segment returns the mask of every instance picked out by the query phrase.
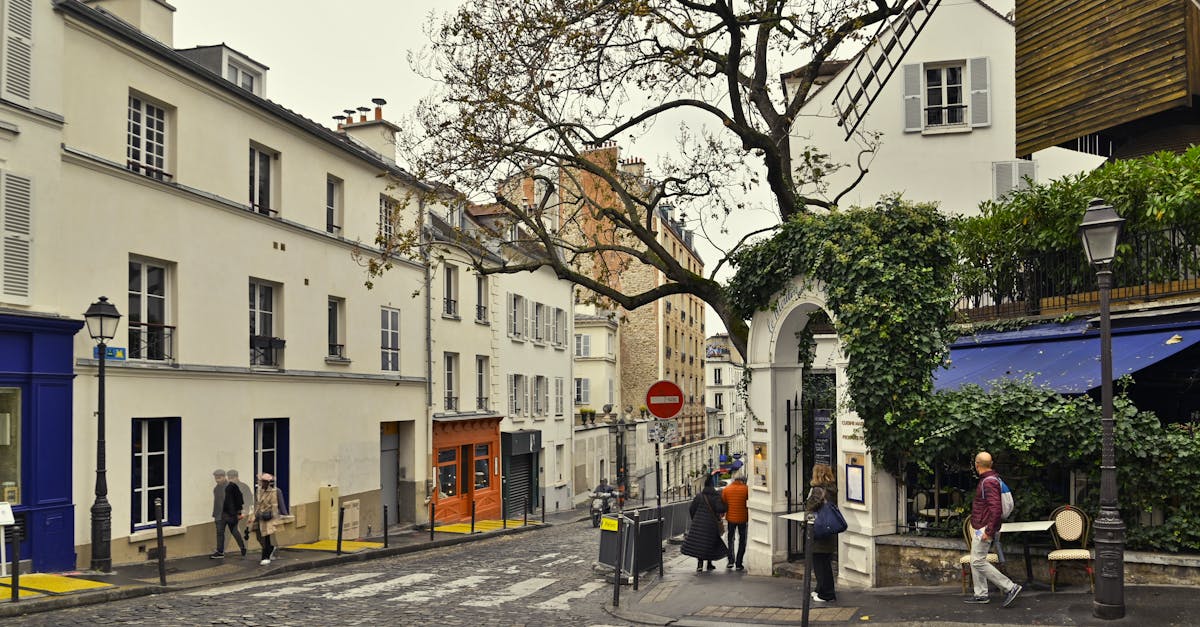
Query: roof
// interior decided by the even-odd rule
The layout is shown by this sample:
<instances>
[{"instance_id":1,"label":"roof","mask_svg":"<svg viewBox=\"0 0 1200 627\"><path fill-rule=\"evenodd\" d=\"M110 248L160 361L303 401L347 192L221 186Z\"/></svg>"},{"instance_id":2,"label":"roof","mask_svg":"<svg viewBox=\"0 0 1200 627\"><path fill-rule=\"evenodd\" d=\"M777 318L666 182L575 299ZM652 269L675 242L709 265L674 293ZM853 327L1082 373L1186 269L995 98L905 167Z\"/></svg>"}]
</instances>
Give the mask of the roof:
<instances>
[{"instance_id":1,"label":"roof","mask_svg":"<svg viewBox=\"0 0 1200 627\"><path fill-rule=\"evenodd\" d=\"M89 7L80 0L52 0L55 9L73 15L131 45L202 80L219 89L357 158L383 170L412 185L426 190L430 189L429 185L418 179L410 173L369 150L349 141L343 135L274 102L256 95L236 85L175 50L147 35L131 25L105 11Z\"/></svg>"}]
</instances>

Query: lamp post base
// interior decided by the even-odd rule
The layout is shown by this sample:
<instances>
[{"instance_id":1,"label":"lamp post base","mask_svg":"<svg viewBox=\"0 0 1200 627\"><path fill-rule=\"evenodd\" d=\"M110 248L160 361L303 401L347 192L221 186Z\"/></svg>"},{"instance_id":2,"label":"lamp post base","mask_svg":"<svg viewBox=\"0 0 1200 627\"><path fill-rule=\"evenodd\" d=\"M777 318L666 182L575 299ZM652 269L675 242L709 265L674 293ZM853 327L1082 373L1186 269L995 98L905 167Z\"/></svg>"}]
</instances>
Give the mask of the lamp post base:
<instances>
[{"instance_id":1,"label":"lamp post base","mask_svg":"<svg viewBox=\"0 0 1200 627\"><path fill-rule=\"evenodd\" d=\"M1113 605L1094 601L1093 608L1093 617L1107 620L1120 619L1125 616L1125 607L1123 604L1119 605Z\"/></svg>"}]
</instances>

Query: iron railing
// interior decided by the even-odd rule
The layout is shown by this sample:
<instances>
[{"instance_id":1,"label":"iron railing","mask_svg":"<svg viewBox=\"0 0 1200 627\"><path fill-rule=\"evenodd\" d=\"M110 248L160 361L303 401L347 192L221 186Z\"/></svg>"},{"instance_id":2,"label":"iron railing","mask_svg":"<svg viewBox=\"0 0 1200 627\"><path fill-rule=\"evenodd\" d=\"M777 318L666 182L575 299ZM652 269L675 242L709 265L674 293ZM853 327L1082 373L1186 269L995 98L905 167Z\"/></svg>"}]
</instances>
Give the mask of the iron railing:
<instances>
[{"instance_id":1,"label":"iron railing","mask_svg":"<svg viewBox=\"0 0 1200 627\"><path fill-rule=\"evenodd\" d=\"M345 345L341 344L332 344L328 344L328 349L327 356L343 359L345 358Z\"/></svg>"},{"instance_id":2,"label":"iron railing","mask_svg":"<svg viewBox=\"0 0 1200 627\"><path fill-rule=\"evenodd\" d=\"M459 397L455 396L448 395L444 397L445 401L445 409L451 411L458 411L458 398Z\"/></svg>"},{"instance_id":3,"label":"iron railing","mask_svg":"<svg viewBox=\"0 0 1200 627\"><path fill-rule=\"evenodd\" d=\"M477 397L476 408L480 410L489 410L489 397Z\"/></svg>"},{"instance_id":4,"label":"iron railing","mask_svg":"<svg viewBox=\"0 0 1200 627\"><path fill-rule=\"evenodd\" d=\"M280 367L282 359L282 354L285 344L285 339L266 336L250 336L250 366L259 366Z\"/></svg>"},{"instance_id":5,"label":"iron railing","mask_svg":"<svg viewBox=\"0 0 1200 627\"><path fill-rule=\"evenodd\" d=\"M444 301L444 311L445 315L458 316L457 300L455 299L445 298Z\"/></svg>"},{"instance_id":6,"label":"iron railing","mask_svg":"<svg viewBox=\"0 0 1200 627\"><path fill-rule=\"evenodd\" d=\"M174 326L148 323L138 323L130 322L128 326L128 359L135 359L174 362L173 350Z\"/></svg>"},{"instance_id":7,"label":"iron railing","mask_svg":"<svg viewBox=\"0 0 1200 627\"><path fill-rule=\"evenodd\" d=\"M488 310L486 306L482 305L476 305L476 320L479 321L484 322L488 321Z\"/></svg>"}]
</instances>

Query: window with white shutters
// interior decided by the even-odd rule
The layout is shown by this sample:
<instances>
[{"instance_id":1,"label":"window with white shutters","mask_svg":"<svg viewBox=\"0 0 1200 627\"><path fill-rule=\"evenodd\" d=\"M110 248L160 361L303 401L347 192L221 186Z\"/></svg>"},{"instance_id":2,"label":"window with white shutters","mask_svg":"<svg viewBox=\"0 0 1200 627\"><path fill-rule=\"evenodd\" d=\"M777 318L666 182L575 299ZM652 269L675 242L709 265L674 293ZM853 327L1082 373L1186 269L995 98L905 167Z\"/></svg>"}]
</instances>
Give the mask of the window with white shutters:
<instances>
[{"instance_id":1,"label":"window with white shutters","mask_svg":"<svg viewBox=\"0 0 1200 627\"><path fill-rule=\"evenodd\" d=\"M993 172L994 191L993 198L998 201L1013 191L1027 189L1031 183L1036 181L1036 162L1028 160L1007 161L993 162L992 166Z\"/></svg>"},{"instance_id":2,"label":"window with white shutters","mask_svg":"<svg viewBox=\"0 0 1200 627\"><path fill-rule=\"evenodd\" d=\"M990 66L988 57L980 57L966 60L904 65L902 72L904 131L930 133L964 131L989 126L991 122L990 97Z\"/></svg>"},{"instance_id":3,"label":"window with white shutters","mask_svg":"<svg viewBox=\"0 0 1200 627\"><path fill-rule=\"evenodd\" d=\"M31 179L0 171L0 271L2 275L0 285L0 301L15 304L27 304L31 301L32 187Z\"/></svg>"},{"instance_id":4,"label":"window with white shutters","mask_svg":"<svg viewBox=\"0 0 1200 627\"><path fill-rule=\"evenodd\" d=\"M575 392L574 399L574 403L578 405L582 404L586 404L590 402L589 379L585 378L575 378L574 381Z\"/></svg>"},{"instance_id":5,"label":"window with white shutters","mask_svg":"<svg viewBox=\"0 0 1200 627\"><path fill-rule=\"evenodd\" d=\"M590 336L587 334L575 334L575 356L580 357L590 357Z\"/></svg>"},{"instance_id":6,"label":"window with white shutters","mask_svg":"<svg viewBox=\"0 0 1200 627\"><path fill-rule=\"evenodd\" d=\"M4 40L3 44L2 95L4 99L27 105L31 105L33 28L33 0L5 0L3 6Z\"/></svg>"},{"instance_id":7,"label":"window with white shutters","mask_svg":"<svg viewBox=\"0 0 1200 627\"><path fill-rule=\"evenodd\" d=\"M555 416L562 416L564 412L564 379L561 377L555 377Z\"/></svg>"}]
</instances>

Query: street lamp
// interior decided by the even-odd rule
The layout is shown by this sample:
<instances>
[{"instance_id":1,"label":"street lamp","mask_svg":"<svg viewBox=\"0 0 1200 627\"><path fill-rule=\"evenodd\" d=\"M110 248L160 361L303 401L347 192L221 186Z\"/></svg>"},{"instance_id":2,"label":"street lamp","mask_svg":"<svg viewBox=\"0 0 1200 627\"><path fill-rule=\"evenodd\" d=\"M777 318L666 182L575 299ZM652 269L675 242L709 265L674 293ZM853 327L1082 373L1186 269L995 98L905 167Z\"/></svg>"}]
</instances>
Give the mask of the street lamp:
<instances>
[{"instance_id":1,"label":"street lamp","mask_svg":"<svg viewBox=\"0 0 1200 627\"><path fill-rule=\"evenodd\" d=\"M1117 481L1113 435L1112 362L1110 313L1109 299L1113 281L1111 267L1116 254L1116 246L1124 221L1115 211L1100 198L1091 199L1079 231L1088 261L1096 269L1099 289L1101 352L1102 450L1100 500L1099 514L1094 523L1096 554L1099 576L1094 595L1093 616L1103 619L1119 619L1125 616L1123 581L1124 577L1123 559L1125 527L1120 517L1117 495Z\"/></svg>"},{"instance_id":2,"label":"street lamp","mask_svg":"<svg viewBox=\"0 0 1200 627\"><path fill-rule=\"evenodd\" d=\"M105 377L106 343L114 338L121 315L105 296L101 296L98 301L90 305L84 314L89 334L98 344L97 465L95 487L95 500L91 508L91 568L96 571L111 572L111 506L107 499L107 491L105 459Z\"/></svg>"}]
</instances>

